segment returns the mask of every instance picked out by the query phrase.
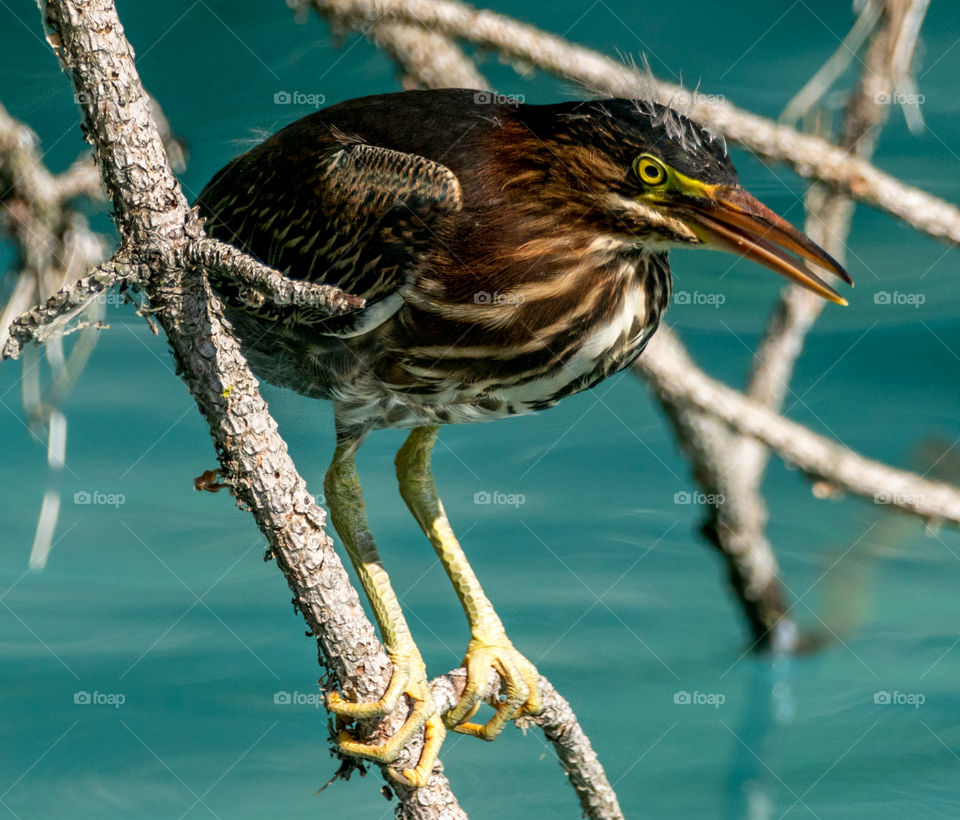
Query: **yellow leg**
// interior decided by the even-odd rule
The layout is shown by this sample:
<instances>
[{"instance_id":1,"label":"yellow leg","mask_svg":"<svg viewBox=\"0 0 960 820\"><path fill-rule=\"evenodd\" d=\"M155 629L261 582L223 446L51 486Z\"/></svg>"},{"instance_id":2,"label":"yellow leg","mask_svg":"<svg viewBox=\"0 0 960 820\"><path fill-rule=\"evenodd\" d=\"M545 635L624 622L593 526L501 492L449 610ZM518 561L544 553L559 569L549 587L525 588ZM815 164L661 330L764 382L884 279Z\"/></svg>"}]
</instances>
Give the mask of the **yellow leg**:
<instances>
[{"instance_id":1,"label":"yellow leg","mask_svg":"<svg viewBox=\"0 0 960 820\"><path fill-rule=\"evenodd\" d=\"M531 663L513 647L506 635L502 623L484 593L449 523L436 490L431 468L431 455L437 434L437 427L420 427L413 431L398 453L396 463L401 495L434 547L456 590L467 617L472 635L463 662L467 672L467 683L460 702L443 717L448 728L488 740L495 738L509 720L522 714L535 714L542 710L537 671ZM483 697L491 667L499 673L505 685L505 696L501 702L494 703L496 714L484 725L469 722Z\"/></svg>"},{"instance_id":2,"label":"yellow leg","mask_svg":"<svg viewBox=\"0 0 960 820\"><path fill-rule=\"evenodd\" d=\"M410 714L397 732L381 745L358 742L349 731L339 733L339 749L344 754L362 757L382 763L392 763L416 731L424 728L424 745L418 765L401 773L391 768L390 773L400 781L416 787L425 785L430 775L445 734L444 726L437 713L427 681L425 665L413 640L388 576L381 563L367 520L361 485L355 469L354 453L359 443L356 439L338 439L338 444L325 480L325 492L333 524L341 538L372 607L385 648L394 666L394 673L386 691L378 701L361 703L347 702L335 691L327 697L327 709L345 719L359 719L388 715L396 709L401 695L406 695L414 701Z\"/></svg>"}]
</instances>

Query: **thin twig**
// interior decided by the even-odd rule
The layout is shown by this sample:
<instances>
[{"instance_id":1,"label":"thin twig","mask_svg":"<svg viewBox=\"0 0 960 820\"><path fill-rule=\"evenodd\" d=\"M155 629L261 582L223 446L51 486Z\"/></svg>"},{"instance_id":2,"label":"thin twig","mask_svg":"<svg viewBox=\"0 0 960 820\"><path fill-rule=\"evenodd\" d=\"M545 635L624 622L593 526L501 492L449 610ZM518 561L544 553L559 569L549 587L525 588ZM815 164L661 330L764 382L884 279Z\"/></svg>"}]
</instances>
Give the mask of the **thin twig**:
<instances>
[{"instance_id":1,"label":"thin twig","mask_svg":"<svg viewBox=\"0 0 960 820\"><path fill-rule=\"evenodd\" d=\"M515 722L523 729L532 726L538 727L555 749L560 765L576 792L585 818L592 820L624 820L616 795L590 742L568 702L559 694L545 677L540 676L539 685L544 710L538 715L520 718ZM431 690L439 710L444 713L457 703L466 684L466 672L460 669L431 680ZM499 675L491 670L484 699L490 701L502 691Z\"/></svg>"},{"instance_id":2,"label":"thin twig","mask_svg":"<svg viewBox=\"0 0 960 820\"><path fill-rule=\"evenodd\" d=\"M250 305L257 305L267 302L283 307L295 307L308 309L318 316L336 316L365 306L365 299L344 292L334 286L293 279L261 263L230 245L215 239L205 238L187 243L183 253L185 261L201 265L213 279L226 278L241 286L241 295Z\"/></svg>"},{"instance_id":3,"label":"thin twig","mask_svg":"<svg viewBox=\"0 0 960 820\"><path fill-rule=\"evenodd\" d=\"M2 351L2 359L15 359L19 357L23 345L30 341L41 343L64 330L68 322L87 306L91 301L114 285L125 280L124 265L111 261L97 266L85 275L67 287L60 290L41 305L36 306L12 321L10 326L9 335Z\"/></svg>"}]
</instances>

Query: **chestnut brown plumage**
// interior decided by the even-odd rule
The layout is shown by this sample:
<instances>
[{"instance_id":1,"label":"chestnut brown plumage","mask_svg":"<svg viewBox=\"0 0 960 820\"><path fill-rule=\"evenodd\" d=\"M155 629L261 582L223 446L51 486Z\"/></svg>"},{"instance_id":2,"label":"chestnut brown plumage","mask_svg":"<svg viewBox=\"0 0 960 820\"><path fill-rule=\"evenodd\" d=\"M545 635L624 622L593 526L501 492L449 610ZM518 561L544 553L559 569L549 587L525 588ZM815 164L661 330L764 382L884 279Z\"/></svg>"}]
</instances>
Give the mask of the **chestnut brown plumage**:
<instances>
[{"instance_id":1,"label":"chestnut brown plumage","mask_svg":"<svg viewBox=\"0 0 960 820\"><path fill-rule=\"evenodd\" d=\"M327 705L345 720L389 715L404 694L414 706L403 727L382 745L360 743L347 731L340 738L341 752L391 763L421 726L427 738L418 764L394 775L416 786L426 782L445 727L492 739L513 716L539 709L536 670L511 644L456 541L434 489L429 458L438 425L491 419L544 409L628 366L650 340L671 297L670 246L711 246L752 258L835 302L844 302L805 262L851 281L839 264L798 231L741 189L723 142L683 115L649 100L606 99L534 106L467 89L397 93L347 101L299 120L228 164L210 182L197 200L208 231L293 278L334 285L366 300L364 307L331 319L301 307L247 304L229 281L213 282L227 304L227 313L256 373L269 382L334 402L338 444L325 486L333 520L369 596L388 652L397 667L390 688L377 703L356 703L331 692ZM396 460L402 495L441 557L465 608L472 636L465 659L469 681L462 701L440 721L426 685L425 669L369 534L353 460L355 449L370 430L382 427L414 428ZM470 723L492 666L503 676L507 693L486 725Z\"/></svg>"}]
</instances>

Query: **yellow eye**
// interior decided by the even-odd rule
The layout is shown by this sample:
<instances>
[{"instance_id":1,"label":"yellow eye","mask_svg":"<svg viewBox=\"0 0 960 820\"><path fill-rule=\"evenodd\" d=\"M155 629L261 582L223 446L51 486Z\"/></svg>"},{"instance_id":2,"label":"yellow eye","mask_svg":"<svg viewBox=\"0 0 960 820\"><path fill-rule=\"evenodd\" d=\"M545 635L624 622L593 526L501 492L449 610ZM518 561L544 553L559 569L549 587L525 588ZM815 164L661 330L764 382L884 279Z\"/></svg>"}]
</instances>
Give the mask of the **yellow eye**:
<instances>
[{"instance_id":1,"label":"yellow eye","mask_svg":"<svg viewBox=\"0 0 960 820\"><path fill-rule=\"evenodd\" d=\"M667 178L667 172L665 167L660 161L649 155L641 155L634 160L633 165L633 169L637 177L645 184L655 186L663 184Z\"/></svg>"}]
</instances>

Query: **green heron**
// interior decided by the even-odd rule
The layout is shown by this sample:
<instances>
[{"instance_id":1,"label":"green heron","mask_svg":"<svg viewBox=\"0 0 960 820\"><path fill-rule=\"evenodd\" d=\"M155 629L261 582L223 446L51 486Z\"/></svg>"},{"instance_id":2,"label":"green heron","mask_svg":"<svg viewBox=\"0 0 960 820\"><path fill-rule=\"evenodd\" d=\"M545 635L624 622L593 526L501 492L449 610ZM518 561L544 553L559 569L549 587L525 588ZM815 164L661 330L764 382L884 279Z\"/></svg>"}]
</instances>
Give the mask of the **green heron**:
<instances>
[{"instance_id":1,"label":"green heron","mask_svg":"<svg viewBox=\"0 0 960 820\"><path fill-rule=\"evenodd\" d=\"M252 305L227 281L214 282L255 374L269 382L333 402L337 441L324 486L331 517L366 592L394 669L389 687L377 702L350 702L337 692L328 696L328 708L346 722L390 714L404 695L410 699L410 715L396 734L380 745L364 744L345 730L339 736L340 752L391 764L414 733L424 729L424 747L417 767L392 774L415 787L427 781L447 728L492 740L511 718L541 710L537 671L513 646L453 533L431 475L431 454L440 424L487 421L547 408L627 367L647 345L670 299L672 283L667 254L672 246L720 248L755 260L834 302L846 304L803 260L852 282L837 261L741 188L723 141L675 110L648 100L604 99L535 106L466 89L401 92L346 101L298 120L229 163L208 184L197 201L209 232L291 277L330 284L365 299L364 306L332 319L295 306ZM391 427L413 430L395 458L401 495L434 547L465 609L471 635L464 659L468 680L461 701L441 718L433 704L422 660L370 534L353 456L370 430ZM493 668L506 688L487 724L472 723Z\"/></svg>"}]
</instances>

